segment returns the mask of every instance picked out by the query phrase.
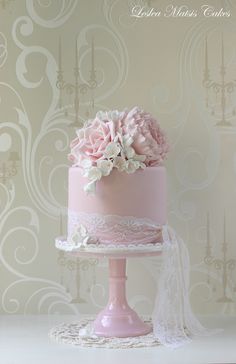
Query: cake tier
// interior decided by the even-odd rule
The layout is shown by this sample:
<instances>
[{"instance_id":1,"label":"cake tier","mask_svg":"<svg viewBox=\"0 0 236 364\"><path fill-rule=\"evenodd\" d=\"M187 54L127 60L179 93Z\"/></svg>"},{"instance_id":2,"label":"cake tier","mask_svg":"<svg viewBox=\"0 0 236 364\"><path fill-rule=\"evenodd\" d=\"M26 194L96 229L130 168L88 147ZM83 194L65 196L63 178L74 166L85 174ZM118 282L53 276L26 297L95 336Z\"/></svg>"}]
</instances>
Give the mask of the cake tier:
<instances>
[{"instance_id":1,"label":"cake tier","mask_svg":"<svg viewBox=\"0 0 236 364\"><path fill-rule=\"evenodd\" d=\"M88 179L82 176L81 169L77 167L71 167L69 170L69 193L68 208L69 212L68 217L68 232L69 238L72 233L73 227L75 223L76 216L100 216L115 215L122 219L122 217L133 217L142 222L142 218L148 221L148 226L145 239L140 239L145 243L150 243L153 238L153 227L150 225L166 225L167 217L166 188L166 169L162 166L157 167L148 167L143 170L137 170L135 173L129 174L114 169L109 176L104 177L96 183L96 194L88 194L83 190L84 185L88 183ZM102 236L97 236L104 243L112 242L127 243L127 237L115 239L116 230L121 228L117 220L110 229L102 228ZM85 224L89 232L93 232L94 228L95 220L84 219L80 222ZM152 231L148 237L148 229Z\"/></svg>"}]
</instances>

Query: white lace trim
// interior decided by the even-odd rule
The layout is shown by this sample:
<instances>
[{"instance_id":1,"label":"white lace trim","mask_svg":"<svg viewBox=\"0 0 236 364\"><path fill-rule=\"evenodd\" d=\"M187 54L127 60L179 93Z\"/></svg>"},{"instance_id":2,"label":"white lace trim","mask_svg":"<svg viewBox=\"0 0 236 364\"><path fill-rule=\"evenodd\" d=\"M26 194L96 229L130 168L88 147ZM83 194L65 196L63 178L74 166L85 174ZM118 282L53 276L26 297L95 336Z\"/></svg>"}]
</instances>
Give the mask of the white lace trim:
<instances>
[{"instance_id":1,"label":"white lace trim","mask_svg":"<svg viewBox=\"0 0 236 364\"><path fill-rule=\"evenodd\" d=\"M157 242L159 238L160 240L161 226L158 228L156 223L149 219L145 218L139 218L131 216L105 215L94 213L84 213L82 212L78 213L68 210L68 241L70 241L74 233L76 226L81 225L85 226L92 239L98 239L101 244L128 244L132 243L136 245Z\"/></svg>"}]
</instances>

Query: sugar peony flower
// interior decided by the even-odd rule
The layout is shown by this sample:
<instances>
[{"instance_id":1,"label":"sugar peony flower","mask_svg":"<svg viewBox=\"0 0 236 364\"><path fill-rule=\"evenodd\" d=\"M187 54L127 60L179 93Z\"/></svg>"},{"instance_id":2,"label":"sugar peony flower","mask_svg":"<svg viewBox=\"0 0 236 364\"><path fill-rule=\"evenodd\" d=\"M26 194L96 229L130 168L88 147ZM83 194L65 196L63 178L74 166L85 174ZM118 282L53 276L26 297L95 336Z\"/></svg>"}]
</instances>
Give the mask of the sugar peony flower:
<instances>
[{"instance_id":1,"label":"sugar peony flower","mask_svg":"<svg viewBox=\"0 0 236 364\"><path fill-rule=\"evenodd\" d=\"M145 163L148 166L154 166L162 164L169 150L169 145L167 141L166 137L164 133L155 119L148 113L139 109L138 107L135 107L127 114L125 119L123 122L123 133L131 136L133 140L132 146L137 154L146 156Z\"/></svg>"},{"instance_id":2,"label":"sugar peony flower","mask_svg":"<svg viewBox=\"0 0 236 364\"><path fill-rule=\"evenodd\" d=\"M98 119L94 119L88 126L78 130L77 133L77 137L71 143L71 152L69 158L73 160L76 165L81 166L82 161L85 159L89 159L93 162L96 162L99 158L103 158L105 150L107 146L112 140L114 132L113 127L110 123L103 122Z\"/></svg>"}]
</instances>

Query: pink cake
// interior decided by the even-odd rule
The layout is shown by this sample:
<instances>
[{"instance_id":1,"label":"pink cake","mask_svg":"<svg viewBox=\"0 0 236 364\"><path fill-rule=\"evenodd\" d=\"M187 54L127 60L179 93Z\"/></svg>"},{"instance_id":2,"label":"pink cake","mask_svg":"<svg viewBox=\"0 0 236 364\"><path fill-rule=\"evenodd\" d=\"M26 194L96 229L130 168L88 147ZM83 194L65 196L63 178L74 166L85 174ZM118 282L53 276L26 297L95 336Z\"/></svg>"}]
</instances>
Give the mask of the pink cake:
<instances>
[{"instance_id":1,"label":"pink cake","mask_svg":"<svg viewBox=\"0 0 236 364\"><path fill-rule=\"evenodd\" d=\"M166 185L166 170L162 163L168 151L168 146L164 134L156 121L148 114L137 108L117 114L100 113L82 129L77 132L77 137L71 144L71 151L70 158L75 164L69 169L68 210L68 241L75 241L76 232L88 242L90 238L100 244L138 244L155 243L158 239L158 232L157 227L166 224L167 218ZM105 129L109 123L109 128Z\"/></svg>"}]
</instances>

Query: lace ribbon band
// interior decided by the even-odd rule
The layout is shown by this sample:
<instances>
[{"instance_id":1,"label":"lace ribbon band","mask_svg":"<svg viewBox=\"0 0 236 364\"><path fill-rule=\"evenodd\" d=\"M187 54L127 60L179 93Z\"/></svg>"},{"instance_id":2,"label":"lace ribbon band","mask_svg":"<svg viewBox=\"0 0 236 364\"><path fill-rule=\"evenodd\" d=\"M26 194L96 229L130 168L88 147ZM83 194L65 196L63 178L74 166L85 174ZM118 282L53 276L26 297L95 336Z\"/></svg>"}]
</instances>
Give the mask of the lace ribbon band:
<instances>
[{"instance_id":1,"label":"lace ribbon band","mask_svg":"<svg viewBox=\"0 0 236 364\"><path fill-rule=\"evenodd\" d=\"M161 226L157 226L157 224L151 220L146 218L138 218L131 216L105 215L94 213L90 214L81 212L79 214L68 210L68 240L75 235L81 225L85 228L90 238L95 243L98 239L101 244L144 244L162 241L161 230Z\"/></svg>"}]
</instances>

